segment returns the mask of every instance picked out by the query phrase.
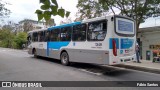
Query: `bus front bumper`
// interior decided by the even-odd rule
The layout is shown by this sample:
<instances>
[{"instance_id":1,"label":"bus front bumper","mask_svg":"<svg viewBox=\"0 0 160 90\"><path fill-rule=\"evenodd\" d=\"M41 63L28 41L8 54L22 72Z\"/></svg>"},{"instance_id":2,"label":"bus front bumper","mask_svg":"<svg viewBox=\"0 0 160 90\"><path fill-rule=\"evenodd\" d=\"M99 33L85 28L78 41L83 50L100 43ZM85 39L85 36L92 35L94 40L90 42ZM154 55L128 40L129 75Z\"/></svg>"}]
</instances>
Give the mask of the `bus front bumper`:
<instances>
[{"instance_id":1,"label":"bus front bumper","mask_svg":"<svg viewBox=\"0 0 160 90\"><path fill-rule=\"evenodd\" d=\"M136 59L135 55L131 55L131 56L120 57L120 63L128 62L129 61L134 61Z\"/></svg>"}]
</instances>

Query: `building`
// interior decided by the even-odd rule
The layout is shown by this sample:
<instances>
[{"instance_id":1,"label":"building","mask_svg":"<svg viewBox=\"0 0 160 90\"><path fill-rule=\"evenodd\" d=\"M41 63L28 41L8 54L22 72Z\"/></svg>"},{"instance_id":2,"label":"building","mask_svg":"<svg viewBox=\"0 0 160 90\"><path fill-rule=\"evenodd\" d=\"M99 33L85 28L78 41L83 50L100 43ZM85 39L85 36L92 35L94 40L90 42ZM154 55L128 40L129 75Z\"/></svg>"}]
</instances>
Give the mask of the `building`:
<instances>
[{"instance_id":1,"label":"building","mask_svg":"<svg viewBox=\"0 0 160 90\"><path fill-rule=\"evenodd\" d=\"M147 60L153 60L153 57L158 56L160 55L160 26L155 26L157 27L150 27L144 28L140 28L138 32L137 41L139 43L140 47L140 55L142 59Z\"/></svg>"},{"instance_id":2,"label":"building","mask_svg":"<svg viewBox=\"0 0 160 90\"><path fill-rule=\"evenodd\" d=\"M41 22L29 19L25 19L21 21L17 24L12 21L8 21L8 23L6 25L0 26L0 29L5 28L10 30L16 34L20 32L29 32L27 31L42 29L47 28L53 25L55 25L53 20L52 19L48 22L47 23L45 22L39 21Z\"/></svg>"},{"instance_id":3,"label":"building","mask_svg":"<svg viewBox=\"0 0 160 90\"><path fill-rule=\"evenodd\" d=\"M17 30L19 32L23 31L21 32L26 31L27 32L32 30L43 29L48 27L45 22L43 22L39 21L41 22L29 19L25 19L21 21L20 20Z\"/></svg>"}]
</instances>

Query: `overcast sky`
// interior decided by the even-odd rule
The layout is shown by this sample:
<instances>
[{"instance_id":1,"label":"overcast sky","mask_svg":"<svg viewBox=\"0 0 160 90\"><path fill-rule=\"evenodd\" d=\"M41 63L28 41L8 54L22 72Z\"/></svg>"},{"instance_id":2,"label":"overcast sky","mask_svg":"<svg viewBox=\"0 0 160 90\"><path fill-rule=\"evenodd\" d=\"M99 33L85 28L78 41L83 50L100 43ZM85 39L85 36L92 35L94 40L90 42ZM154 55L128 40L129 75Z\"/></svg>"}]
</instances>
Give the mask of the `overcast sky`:
<instances>
[{"instance_id":1,"label":"overcast sky","mask_svg":"<svg viewBox=\"0 0 160 90\"><path fill-rule=\"evenodd\" d=\"M11 12L12 12L10 16L6 21L10 20L11 21L15 21L13 22L17 23L21 20L25 19L29 19L38 20L37 15L35 13L36 10L40 8L39 0L4 0L7 2L11 4L12 5L7 5L7 8L11 10ZM71 13L69 17L75 18L75 14L77 11L76 4L77 6L78 0L57 0L57 1L59 5L59 7L61 7L68 11L72 12ZM55 21L57 24L62 20L64 19L59 16L55 16L57 17L54 17Z\"/></svg>"},{"instance_id":2,"label":"overcast sky","mask_svg":"<svg viewBox=\"0 0 160 90\"><path fill-rule=\"evenodd\" d=\"M30 19L37 20L37 15L35 13L36 9L39 9L40 7L39 0L2 0L5 1L11 4L12 5L7 5L7 8L11 10L12 13L11 14L9 18L5 20L8 21L12 21L16 23L17 23L21 20L26 19ZM60 6L61 6L66 10L71 12L70 18L71 16L73 20L74 18L75 20L75 14L77 11L76 4L77 6L78 0L57 0L59 5ZM149 18L151 19L147 19L145 23L141 24L140 28L141 27L149 27L157 25L160 25L160 18L154 19L156 18ZM59 24L60 21L63 20L61 17L57 16L55 17L54 17L56 24Z\"/></svg>"}]
</instances>

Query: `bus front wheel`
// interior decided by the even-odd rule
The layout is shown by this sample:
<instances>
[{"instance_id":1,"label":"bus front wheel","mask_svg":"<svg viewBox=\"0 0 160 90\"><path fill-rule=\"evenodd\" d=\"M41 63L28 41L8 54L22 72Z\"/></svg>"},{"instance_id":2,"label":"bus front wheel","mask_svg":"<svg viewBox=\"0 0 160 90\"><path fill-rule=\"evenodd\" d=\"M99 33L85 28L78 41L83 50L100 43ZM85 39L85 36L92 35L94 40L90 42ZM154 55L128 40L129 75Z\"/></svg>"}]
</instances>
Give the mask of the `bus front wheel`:
<instances>
[{"instance_id":1,"label":"bus front wheel","mask_svg":"<svg viewBox=\"0 0 160 90\"><path fill-rule=\"evenodd\" d=\"M66 66L70 65L69 64L69 54L68 56L67 52L62 52L61 57L61 63Z\"/></svg>"},{"instance_id":2,"label":"bus front wheel","mask_svg":"<svg viewBox=\"0 0 160 90\"><path fill-rule=\"evenodd\" d=\"M37 58L37 54L36 49L33 49L33 53L35 58Z\"/></svg>"}]
</instances>

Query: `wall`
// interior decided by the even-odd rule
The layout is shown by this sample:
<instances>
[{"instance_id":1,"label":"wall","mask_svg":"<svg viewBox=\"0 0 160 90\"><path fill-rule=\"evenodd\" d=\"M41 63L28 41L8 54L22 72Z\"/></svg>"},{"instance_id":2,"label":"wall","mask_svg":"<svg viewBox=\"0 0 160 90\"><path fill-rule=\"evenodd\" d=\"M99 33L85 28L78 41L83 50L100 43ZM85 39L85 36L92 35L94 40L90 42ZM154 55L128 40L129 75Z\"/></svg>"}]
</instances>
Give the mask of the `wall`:
<instances>
[{"instance_id":1,"label":"wall","mask_svg":"<svg viewBox=\"0 0 160 90\"><path fill-rule=\"evenodd\" d=\"M139 33L138 38L139 36L141 43L142 41L142 59L145 59L146 61L146 51L150 51L151 53L150 54L150 58L151 56L150 60L153 60L153 49L150 49L150 45L160 45L160 31L146 32L148 31Z\"/></svg>"}]
</instances>

